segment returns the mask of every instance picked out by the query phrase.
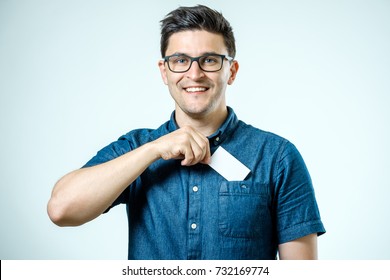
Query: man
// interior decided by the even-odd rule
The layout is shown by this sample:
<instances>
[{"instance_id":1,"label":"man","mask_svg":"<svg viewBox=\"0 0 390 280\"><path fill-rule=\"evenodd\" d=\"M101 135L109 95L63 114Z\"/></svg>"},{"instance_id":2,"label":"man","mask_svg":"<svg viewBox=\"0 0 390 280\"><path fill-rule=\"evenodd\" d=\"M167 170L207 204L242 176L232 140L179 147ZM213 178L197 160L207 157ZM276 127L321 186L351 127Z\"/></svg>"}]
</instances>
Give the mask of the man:
<instances>
[{"instance_id":1,"label":"man","mask_svg":"<svg viewBox=\"0 0 390 280\"><path fill-rule=\"evenodd\" d=\"M317 236L325 232L320 217L309 175L302 158L294 146L286 140L271 133L265 132L239 121L233 110L225 104L225 89L234 82L239 68L235 55L235 42L231 26L221 14L204 6L191 7L181 7L168 14L162 22L161 52L163 59L158 62L163 81L168 87L176 106L170 120L157 129L145 129L133 130L101 150L82 168L66 175L56 183L48 207L48 213L53 222L61 226L77 226L92 220L112 207L122 203L127 205L129 232L128 259L275 259L279 253L279 259L317 259ZM213 154L223 150L234 157L227 165L239 162L250 172L234 180L226 179L226 175L213 165Z\"/></svg>"}]
</instances>

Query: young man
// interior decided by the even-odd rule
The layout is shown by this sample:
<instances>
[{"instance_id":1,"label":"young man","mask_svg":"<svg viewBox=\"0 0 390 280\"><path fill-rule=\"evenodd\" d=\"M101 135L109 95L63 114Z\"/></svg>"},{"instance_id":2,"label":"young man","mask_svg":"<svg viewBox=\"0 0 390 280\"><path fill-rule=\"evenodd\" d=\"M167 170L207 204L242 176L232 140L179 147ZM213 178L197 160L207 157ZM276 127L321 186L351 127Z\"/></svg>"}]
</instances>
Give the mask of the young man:
<instances>
[{"instance_id":1,"label":"young man","mask_svg":"<svg viewBox=\"0 0 390 280\"><path fill-rule=\"evenodd\" d=\"M239 120L232 109L226 105L225 96L226 87L234 82L239 68L235 55L235 42L231 26L221 14L204 6L181 7L168 14L162 22L161 52L163 59L158 63L163 81L168 87L176 106L170 120L157 129L145 129L133 130L101 150L82 168L66 175L55 185L48 206L48 213L53 222L61 226L76 226L90 221L114 206L124 202L127 206L129 229L128 259L275 259L279 253L279 259L317 259L317 236L325 232L322 224L309 174L299 153L291 143L280 137L253 127ZM212 156L218 149L225 150L235 158L227 165L239 162L249 168L249 174L230 181L209 165L212 161Z\"/></svg>"}]
</instances>

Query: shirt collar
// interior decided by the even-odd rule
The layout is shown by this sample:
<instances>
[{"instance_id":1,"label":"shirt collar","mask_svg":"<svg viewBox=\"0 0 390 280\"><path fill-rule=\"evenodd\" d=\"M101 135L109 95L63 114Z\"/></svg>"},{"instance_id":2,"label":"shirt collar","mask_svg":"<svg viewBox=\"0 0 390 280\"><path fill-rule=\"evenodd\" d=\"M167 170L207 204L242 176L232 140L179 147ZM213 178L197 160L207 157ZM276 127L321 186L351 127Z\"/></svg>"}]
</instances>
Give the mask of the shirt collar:
<instances>
[{"instance_id":1,"label":"shirt collar","mask_svg":"<svg viewBox=\"0 0 390 280\"><path fill-rule=\"evenodd\" d=\"M227 106L228 112L228 116L218 130L208 137L209 140L212 141L220 143L230 135L236 128L238 124L238 119L234 111L231 107ZM175 119L175 111L173 111L171 115L170 120L168 124L168 132L172 132L179 128L179 127Z\"/></svg>"}]
</instances>

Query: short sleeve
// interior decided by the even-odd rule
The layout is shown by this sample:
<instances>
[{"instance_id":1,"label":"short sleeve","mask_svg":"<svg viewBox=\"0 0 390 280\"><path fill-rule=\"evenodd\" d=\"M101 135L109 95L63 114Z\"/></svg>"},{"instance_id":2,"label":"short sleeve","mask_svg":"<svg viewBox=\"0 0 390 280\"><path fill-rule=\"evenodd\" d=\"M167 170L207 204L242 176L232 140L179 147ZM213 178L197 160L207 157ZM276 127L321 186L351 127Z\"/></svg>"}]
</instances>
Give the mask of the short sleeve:
<instances>
[{"instance_id":1,"label":"short sleeve","mask_svg":"<svg viewBox=\"0 0 390 280\"><path fill-rule=\"evenodd\" d=\"M110 144L99 151L98 151L96 155L87 162L83 167L89 167L104 163L116 158L132 150L132 148L129 142L126 138L122 137L116 141Z\"/></svg>"},{"instance_id":2,"label":"short sleeve","mask_svg":"<svg viewBox=\"0 0 390 280\"><path fill-rule=\"evenodd\" d=\"M277 176L274 201L276 224L279 244L294 240L310 234L316 233L320 235L326 232L321 219L319 209L317 204L314 190L308 170L301 155L294 145L287 141L281 151L277 167Z\"/></svg>"},{"instance_id":3,"label":"short sleeve","mask_svg":"<svg viewBox=\"0 0 390 280\"><path fill-rule=\"evenodd\" d=\"M98 151L96 155L87 162L82 168L86 168L98 165L107 162L116 158L132 150L131 146L128 140L122 137L116 141L110 144L99 151ZM104 213L106 213L113 207L117 205L122 204L127 202L129 198L129 186L119 196L113 203Z\"/></svg>"}]
</instances>

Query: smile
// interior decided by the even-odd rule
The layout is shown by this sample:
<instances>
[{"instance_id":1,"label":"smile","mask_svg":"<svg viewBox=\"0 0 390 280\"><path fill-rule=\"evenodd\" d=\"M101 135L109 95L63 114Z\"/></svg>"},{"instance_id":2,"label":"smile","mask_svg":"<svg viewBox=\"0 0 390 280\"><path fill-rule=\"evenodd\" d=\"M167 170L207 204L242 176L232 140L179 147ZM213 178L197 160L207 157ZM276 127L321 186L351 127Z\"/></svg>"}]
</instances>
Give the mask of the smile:
<instances>
[{"instance_id":1,"label":"smile","mask_svg":"<svg viewBox=\"0 0 390 280\"><path fill-rule=\"evenodd\" d=\"M189 87L184 89L188 92L203 92L207 90L209 88L201 87Z\"/></svg>"}]
</instances>

